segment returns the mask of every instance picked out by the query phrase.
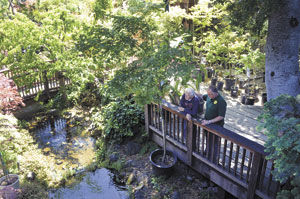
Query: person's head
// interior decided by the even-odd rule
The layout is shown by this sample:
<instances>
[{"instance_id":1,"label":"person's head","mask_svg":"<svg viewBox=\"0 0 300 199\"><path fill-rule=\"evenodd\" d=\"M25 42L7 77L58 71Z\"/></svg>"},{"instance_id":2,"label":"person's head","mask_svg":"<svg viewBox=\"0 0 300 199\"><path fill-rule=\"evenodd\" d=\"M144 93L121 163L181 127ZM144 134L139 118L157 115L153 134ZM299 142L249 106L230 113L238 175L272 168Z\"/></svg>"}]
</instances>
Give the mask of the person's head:
<instances>
[{"instance_id":1,"label":"person's head","mask_svg":"<svg viewBox=\"0 0 300 199\"><path fill-rule=\"evenodd\" d=\"M207 94L209 98L213 99L218 96L218 90L215 86L211 85L210 85L207 90Z\"/></svg>"},{"instance_id":2,"label":"person's head","mask_svg":"<svg viewBox=\"0 0 300 199\"><path fill-rule=\"evenodd\" d=\"M186 88L185 91L185 99L187 100L191 100L195 95L195 93L193 89L191 88Z\"/></svg>"}]
</instances>

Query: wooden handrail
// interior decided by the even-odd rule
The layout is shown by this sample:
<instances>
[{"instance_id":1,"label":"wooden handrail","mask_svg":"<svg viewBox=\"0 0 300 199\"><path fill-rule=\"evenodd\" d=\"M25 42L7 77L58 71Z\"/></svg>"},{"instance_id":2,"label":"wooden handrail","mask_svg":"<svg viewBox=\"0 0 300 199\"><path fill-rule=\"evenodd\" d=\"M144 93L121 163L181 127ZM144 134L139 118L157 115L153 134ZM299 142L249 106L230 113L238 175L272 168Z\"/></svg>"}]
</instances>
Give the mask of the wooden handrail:
<instances>
[{"instance_id":1,"label":"wooden handrail","mask_svg":"<svg viewBox=\"0 0 300 199\"><path fill-rule=\"evenodd\" d=\"M236 143L245 148L251 151L259 153L264 156L268 155L267 154L264 150L264 146L261 145L238 134L234 132L215 124L203 125L201 123L201 119L197 118L192 118L193 123L199 126L208 131L212 132L217 135L221 137L225 138ZM178 106L172 104L164 100L163 103L163 108L166 110L175 114L178 114L181 118L185 118L184 114L180 113Z\"/></svg>"}]
</instances>

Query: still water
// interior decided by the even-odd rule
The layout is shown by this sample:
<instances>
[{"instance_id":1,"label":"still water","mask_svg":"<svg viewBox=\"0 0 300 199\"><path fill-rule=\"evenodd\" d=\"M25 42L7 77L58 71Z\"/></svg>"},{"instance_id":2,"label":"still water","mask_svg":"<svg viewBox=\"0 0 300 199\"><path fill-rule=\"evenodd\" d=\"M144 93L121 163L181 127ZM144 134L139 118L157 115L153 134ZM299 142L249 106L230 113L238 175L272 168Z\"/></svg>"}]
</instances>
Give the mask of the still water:
<instances>
[{"instance_id":1,"label":"still water","mask_svg":"<svg viewBox=\"0 0 300 199\"><path fill-rule=\"evenodd\" d=\"M125 199L129 198L128 192L122 189L115 185L112 179L113 175L108 169L103 168L97 170L94 172L90 172L85 175L80 183L74 184L67 187L56 190L49 193L49 198L52 199Z\"/></svg>"},{"instance_id":2,"label":"still water","mask_svg":"<svg viewBox=\"0 0 300 199\"><path fill-rule=\"evenodd\" d=\"M58 164L65 165L67 169L71 167L79 171L84 171L84 167L92 163L95 156L95 139L81 132L74 124L63 118L58 118L49 117L46 120L35 125L31 132L32 132L38 145L44 152L54 156L58 160ZM73 179L66 183L67 187L60 188L49 192L49 198L52 199L122 199L129 198L128 193L125 188L114 183L113 178L114 174L107 169L103 168L97 170L94 172L85 172L79 175L82 177L78 180L78 175L76 176L76 180Z\"/></svg>"}]
</instances>

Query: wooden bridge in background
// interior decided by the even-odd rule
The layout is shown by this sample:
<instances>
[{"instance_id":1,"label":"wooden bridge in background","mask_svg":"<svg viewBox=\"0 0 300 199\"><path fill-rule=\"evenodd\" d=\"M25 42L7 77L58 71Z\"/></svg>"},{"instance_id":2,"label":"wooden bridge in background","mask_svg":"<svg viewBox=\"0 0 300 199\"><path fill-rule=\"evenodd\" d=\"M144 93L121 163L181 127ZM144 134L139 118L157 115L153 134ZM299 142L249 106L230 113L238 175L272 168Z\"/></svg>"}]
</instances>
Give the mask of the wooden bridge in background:
<instances>
[{"instance_id":1,"label":"wooden bridge in background","mask_svg":"<svg viewBox=\"0 0 300 199\"><path fill-rule=\"evenodd\" d=\"M0 73L2 73L8 78L13 79L16 84L21 97L25 100L27 100L33 98L38 94L40 93L44 95L49 99L50 93L54 91L56 91L61 87L63 87L71 83L70 79L64 77L64 76L61 72L57 72L53 75L49 77L46 70L42 72L36 71L38 78L35 80L29 85L25 85L18 83L20 79L25 77L32 78L32 74L26 73L15 73L8 69L1 69Z\"/></svg>"},{"instance_id":2,"label":"wooden bridge in background","mask_svg":"<svg viewBox=\"0 0 300 199\"><path fill-rule=\"evenodd\" d=\"M187 121L185 116L180 113L177 106L164 101L162 115L160 115L158 105L152 104L145 106L145 119L146 129L153 141L163 147L162 120L162 116L164 119L164 126L166 134L166 148L176 154L179 159L228 192L239 199L251 199L255 198L270 199L275 198L280 188L280 183L274 180L271 171L274 170L274 163L266 158L266 154L262 145L243 136L225 128L212 124L206 126L202 125L200 119L194 119L191 121ZM183 135L183 124L186 119L187 125L187 137L185 141ZM210 154L206 151L211 148L212 152ZM220 139L215 139L217 135ZM217 151L213 150L217 147Z\"/></svg>"}]
</instances>

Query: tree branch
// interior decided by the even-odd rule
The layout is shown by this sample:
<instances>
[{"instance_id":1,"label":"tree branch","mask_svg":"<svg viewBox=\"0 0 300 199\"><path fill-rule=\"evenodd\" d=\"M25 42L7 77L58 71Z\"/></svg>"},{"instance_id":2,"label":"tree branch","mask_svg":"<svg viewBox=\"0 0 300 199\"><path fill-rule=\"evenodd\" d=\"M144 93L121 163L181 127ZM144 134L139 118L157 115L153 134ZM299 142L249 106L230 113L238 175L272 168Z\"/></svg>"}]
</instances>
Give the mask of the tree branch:
<instances>
[{"instance_id":1,"label":"tree branch","mask_svg":"<svg viewBox=\"0 0 300 199\"><path fill-rule=\"evenodd\" d=\"M8 0L9 2L9 8L8 9L12 8L11 9L14 16L15 14L13 5L12 0Z\"/></svg>"}]
</instances>

